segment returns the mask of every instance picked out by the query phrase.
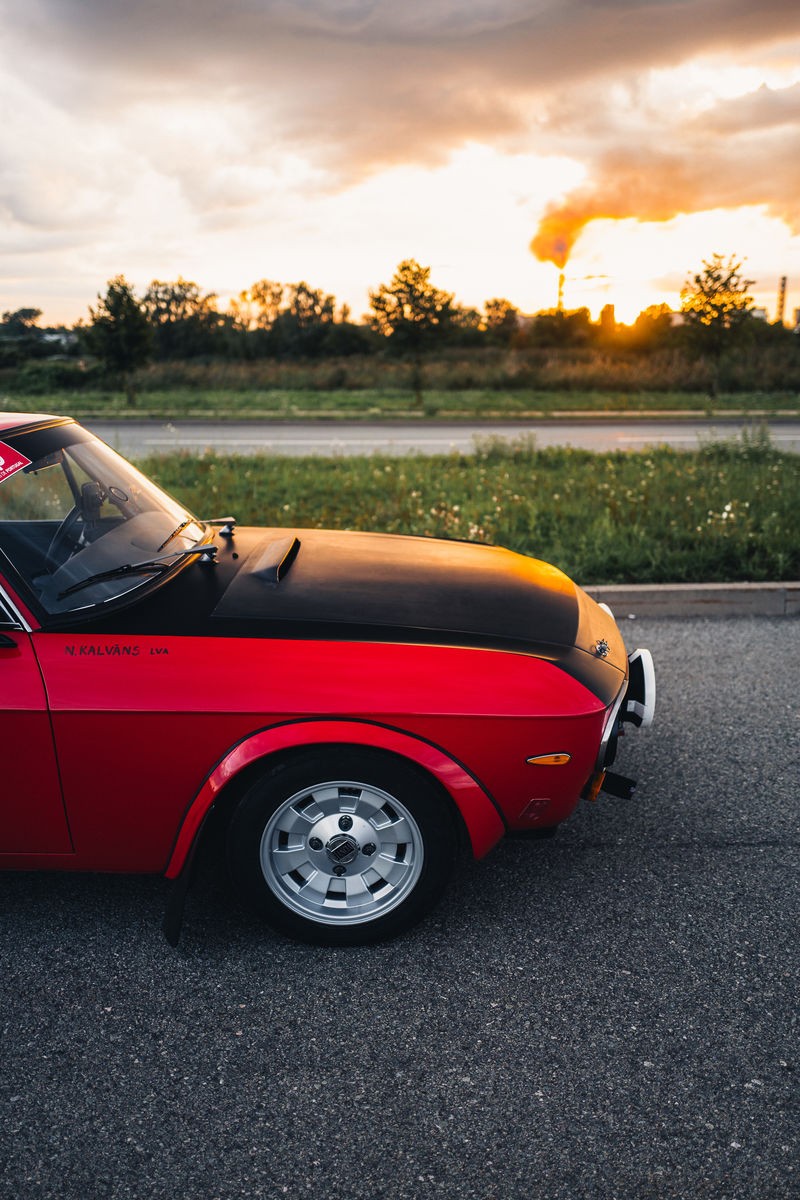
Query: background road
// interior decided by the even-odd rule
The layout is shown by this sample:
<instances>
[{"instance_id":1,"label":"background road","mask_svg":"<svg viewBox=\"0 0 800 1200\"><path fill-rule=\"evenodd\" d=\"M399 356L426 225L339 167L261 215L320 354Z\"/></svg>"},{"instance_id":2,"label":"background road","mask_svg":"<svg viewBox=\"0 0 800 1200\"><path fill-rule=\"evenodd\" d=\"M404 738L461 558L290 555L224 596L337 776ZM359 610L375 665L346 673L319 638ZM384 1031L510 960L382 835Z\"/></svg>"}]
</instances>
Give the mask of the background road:
<instances>
[{"instance_id":1,"label":"background road","mask_svg":"<svg viewBox=\"0 0 800 1200\"><path fill-rule=\"evenodd\" d=\"M467 1197L476 1199L781 1200L797 1193L796 970L800 649L794 620L623 621L628 645L650 645L656 658L659 692L655 726L622 744L619 768L641 780L637 801L583 805L552 841L506 841L481 864L467 866L438 912L404 940L375 948L329 951L285 943L242 914L207 873L192 898L180 949L170 951L158 932L167 887L159 878L0 876L2 1065L0 1196L25 1198L322 1197L343 1200Z\"/></svg>"},{"instance_id":2,"label":"background road","mask_svg":"<svg viewBox=\"0 0 800 1200\"><path fill-rule=\"evenodd\" d=\"M684 449L695 449L702 441L738 437L743 429L752 429L751 423L739 421L656 421L635 419L616 421L546 421L525 423L447 424L432 422L403 424L343 422L278 423L274 422L191 422L87 421L82 423L124 455L135 457L178 450L197 452L210 449L222 453L248 453L348 455L379 452L399 455L411 452L427 454L474 451L476 437L501 437L509 439L533 435L538 446L566 445L596 451L639 449L652 444L665 444ZM774 444L783 450L800 452L800 422L776 421L768 425Z\"/></svg>"}]
</instances>

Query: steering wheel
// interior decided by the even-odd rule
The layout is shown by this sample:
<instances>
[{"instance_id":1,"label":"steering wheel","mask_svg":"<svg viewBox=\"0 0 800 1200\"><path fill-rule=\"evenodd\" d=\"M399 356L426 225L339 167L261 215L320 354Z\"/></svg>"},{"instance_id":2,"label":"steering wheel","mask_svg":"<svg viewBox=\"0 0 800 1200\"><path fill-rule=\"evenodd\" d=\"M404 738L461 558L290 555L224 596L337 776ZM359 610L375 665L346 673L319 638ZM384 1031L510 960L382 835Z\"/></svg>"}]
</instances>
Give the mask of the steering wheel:
<instances>
[{"instance_id":1,"label":"steering wheel","mask_svg":"<svg viewBox=\"0 0 800 1200\"><path fill-rule=\"evenodd\" d=\"M66 515L59 525L54 534L47 551L45 559L45 567L48 572L53 572L67 560L76 551L79 541L77 527L84 519L80 507L74 506Z\"/></svg>"}]
</instances>

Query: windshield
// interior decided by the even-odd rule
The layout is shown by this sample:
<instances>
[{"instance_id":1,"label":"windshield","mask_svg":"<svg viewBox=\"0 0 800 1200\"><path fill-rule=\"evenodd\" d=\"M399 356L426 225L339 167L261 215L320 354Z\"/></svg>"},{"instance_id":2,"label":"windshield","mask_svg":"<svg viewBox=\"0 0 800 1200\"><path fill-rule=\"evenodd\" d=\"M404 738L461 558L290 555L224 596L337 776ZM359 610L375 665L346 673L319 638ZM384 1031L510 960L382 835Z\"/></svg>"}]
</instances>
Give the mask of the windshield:
<instances>
[{"instance_id":1,"label":"windshield","mask_svg":"<svg viewBox=\"0 0 800 1200\"><path fill-rule=\"evenodd\" d=\"M153 580L152 573L130 571L117 579L102 578L75 589L82 581L155 558L166 559L200 543L206 533L205 525L97 438L77 426L68 424L16 434L0 434L0 547L48 613L65 613L110 601Z\"/></svg>"}]
</instances>

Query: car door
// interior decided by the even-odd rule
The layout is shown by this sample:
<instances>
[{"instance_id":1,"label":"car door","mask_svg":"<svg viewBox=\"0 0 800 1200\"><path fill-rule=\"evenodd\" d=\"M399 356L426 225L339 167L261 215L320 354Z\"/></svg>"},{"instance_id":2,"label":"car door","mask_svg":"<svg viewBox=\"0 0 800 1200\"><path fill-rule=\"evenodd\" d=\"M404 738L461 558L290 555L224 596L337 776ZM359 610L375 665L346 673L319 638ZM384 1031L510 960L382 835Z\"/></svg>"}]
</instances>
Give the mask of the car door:
<instances>
[{"instance_id":1,"label":"car door","mask_svg":"<svg viewBox=\"0 0 800 1200\"><path fill-rule=\"evenodd\" d=\"M73 851L64 808L46 694L30 636L16 616L0 585L0 781L0 854L64 854Z\"/></svg>"}]
</instances>

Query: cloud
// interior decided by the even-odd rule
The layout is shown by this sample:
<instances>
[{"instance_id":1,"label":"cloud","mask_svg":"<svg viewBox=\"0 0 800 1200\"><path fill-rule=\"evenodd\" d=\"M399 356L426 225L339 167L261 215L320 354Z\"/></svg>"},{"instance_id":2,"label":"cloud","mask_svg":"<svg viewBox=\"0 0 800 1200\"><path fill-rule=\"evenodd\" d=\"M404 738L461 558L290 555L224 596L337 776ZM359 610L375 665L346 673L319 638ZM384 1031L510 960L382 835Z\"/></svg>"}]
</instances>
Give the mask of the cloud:
<instances>
[{"instance_id":1,"label":"cloud","mask_svg":"<svg viewBox=\"0 0 800 1200\"><path fill-rule=\"evenodd\" d=\"M266 142L290 145L343 174L359 174L401 162L438 162L459 142L531 136L536 109L552 94L594 81L600 91L618 76L712 52L747 51L800 32L800 11L792 0L593 0L407 0L400 6L373 0L208 0L166 4L156 0L5 0L6 26L18 60L25 62L39 89L73 111L120 113L144 98L168 106L186 96L207 96L249 112Z\"/></svg>"},{"instance_id":2,"label":"cloud","mask_svg":"<svg viewBox=\"0 0 800 1200\"><path fill-rule=\"evenodd\" d=\"M764 83L755 91L718 106L711 112L704 114L702 125L709 132L728 134L750 133L775 130L784 126L800 126L800 82L781 89L771 88Z\"/></svg>"}]
</instances>

